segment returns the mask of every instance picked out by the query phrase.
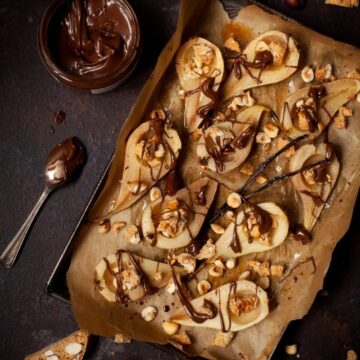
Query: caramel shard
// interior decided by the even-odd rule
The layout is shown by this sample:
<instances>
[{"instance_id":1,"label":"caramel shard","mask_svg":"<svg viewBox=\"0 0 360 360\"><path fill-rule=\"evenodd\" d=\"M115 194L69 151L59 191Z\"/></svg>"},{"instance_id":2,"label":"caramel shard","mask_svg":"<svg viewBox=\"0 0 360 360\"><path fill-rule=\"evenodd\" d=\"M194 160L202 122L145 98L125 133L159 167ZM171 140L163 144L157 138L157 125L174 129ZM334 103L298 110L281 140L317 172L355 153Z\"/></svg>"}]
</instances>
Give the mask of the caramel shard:
<instances>
[{"instance_id":1,"label":"caramel shard","mask_svg":"<svg viewBox=\"0 0 360 360\"><path fill-rule=\"evenodd\" d=\"M177 334L172 336L172 340L173 340L178 343L182 345L191 345L192 343L192 342L186 331L181 331L181 332Z\"/></svg>"},{"instance_id":2,"label":"caramel shard","mask_svg":"<svg viewBox=\"0 0 360 360\"><path fill-rule=\"evenodd\" d=\"M84 330L80 330L73 333L67 337L60 340L33 354L26 356L24 360L49 360L47 359L56 360L70 360L74 359L81 360L83 359L87 348L89 336L88 332Z\"/></svg>"},{"instance_id":3,"label":"caramel shard","mask_svg":"<svg viewBox=\"0 0 360 360\"><path fill-rule=\"evenodd\" d=\"M345 7L351 8L352 7L358 7L359 5L359 0L325 0L325 4L340 6Z\"/></svg>"},{"instance_id":4,"label":"caramel shard","mask_svg":"<svg viewBox=\"0 0 360 360\"><path fill-rule=\"evenodd\" d=\"M235 336L237 334L234 332L225 332L227 333L221 332L217 332L212 340L211 345L216 346L223 347L227 347Z\"/></svg>"},{"instance_id":5,"label":"caramel shard","mask_svg":"<svg viewBox=\"0 0 360 360\"><path fill-rule=\"evenodd\" d=\"M227 38L225 42L224 43L225 48L226 48L233 51L240 52L241 50L238 42L231 36L232 37Z\"/></svg>"},{"instance_id":6,"label":"caramel shard","mask_svg":"<svg viewBox=\"0 0 360 360\"><path fill-rule=\"evenodd\" d=\"M115 343L122 344L130 343L131 342L131 338L128 337L120 333L118 334L116 334L114 340Z\"/></svg>"}]
</instances>

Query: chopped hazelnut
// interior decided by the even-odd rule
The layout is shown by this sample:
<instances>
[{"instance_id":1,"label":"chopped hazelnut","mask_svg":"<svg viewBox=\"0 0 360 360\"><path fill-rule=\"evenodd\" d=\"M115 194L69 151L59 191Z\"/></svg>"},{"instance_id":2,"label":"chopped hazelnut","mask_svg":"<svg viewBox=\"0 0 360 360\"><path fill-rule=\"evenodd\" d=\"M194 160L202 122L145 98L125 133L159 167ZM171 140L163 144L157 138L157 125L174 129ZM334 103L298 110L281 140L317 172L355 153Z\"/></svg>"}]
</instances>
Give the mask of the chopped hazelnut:
<instances>
[{"instance_id":1,"label":"chopped hazelnut","mask_svg":"<svg viewBox=\"0 0 360 360\"><path fill-rule=\"evenodd\" d=\"M145 321L149 322L153 320L154 320L155 316L156 318L157 312L157 308L153 306L149 306L145 308L144 308L142 312L142 317Z\"/></svg>"},{"instance_id":2,"label":"chopped hazelnut","mask_svg":"<svg viewBox=\"0 0 360 360\"><path fill-rule=\"evenodd\" d=\"M256 182L260 184L264 184L267 180L267 177L265 175L261 174L256 177Z\"/></svg>"},{"instance_id":3,"label":"chopped hazelnut","mask_svg":"<svg viewBox=\"0 0 360 360\"><path fill-rule=\"evenodd\" d=\"M289 355L296 355L297 353L297 345L295 344L291 344L293 345L286 345L285 348L285 352Z\"/></svg>"},{"instance_id":4,"label":"chopped hazelnut","mask_svg":"<svg viewBox=\"0 0 360 360\"><path fill-rule=\"evenodd\" d=\"M225 266L226 264L226 268L230 270L235 268L236 264L236 260L235 258L231 258L227 260Z\"/></svg>"},{"instance_id":5,"label":"chopped hazelnut","mask_svg":"<svg viewBox=\"0 0 360 360\"><path fill-rule=\"evenodd\" d=\"M279 132L279 128L275 125L271 123L268 123L264 125L263 130L268 137L272 139L277 137Z\"/></svg>"},{"instance_id":6,"label":"chopped hazelnut","mask_svg":"<svg viewBox=\"0 0 360 360\"><path fill-rule=\"evenodd\" d=\"M211 228L215 233L220 235L224 233L225 231L225 230L221 225L214 223L213 222L210 226Z\"/></svg>"},{"instance_id":7,"label":"chopped hazelnut","mask_svg":"<svg viewBox=\"0 0 360 360\"><path fill-rule=\"evenodd\" d=\"M128 337L120 333L119 333L115 335L114 342L118 344L124 344L132 342L130 341L132 340Z\"/></svg>"},{"instance_id":8,"label":"chopped hazelnut","mask_svg":"<svg viewBox=\"0 0 360 360\"><path fill-rule=\"evenodd\" d=\"M256 101L251 95L250 91L245 91L247 92L242 92L242 93L238 95L233 97L229 105L228 104L228 109L235 111L239 110L241 107L245 106L249 107L255 105Z\"/></svg>"},{"instance_id":9,"label":"chopped hazelnut","mask_svg":"<svg viewBox=\"0 0 360 360\"><path fill-rule=\"evenodd\" d=\"M240 316L242 312L246 313L251 311L255 308L257 301L257 297L252 295L246 295L248 296L243 296L237 297L230 299L229 304L229 308L231 313L237 316Z\"/></svg>"},{"instance_id":10,"label":"chopped hazelnut","mask_svg":"<svg viewBox=\"0 0 360 360\"><path fill-rule=\"evenodd\" d=\"M215 277L221 277L223 275L224 271L224 269L220 268L215 265L213 265L209 268L208 272L210 276Z\"/></svg>"},{"instance_id":11,"label":"chopped hazelnut","mask_svg":"<svg viewBox=\"0 0 360 360\"><path fill-rule=\"evenodd\" d=\"M309 66L305 66L302 70L301 72L301 76L302 78L305 83L308 83L314 80L314 73L313 69Z\"/></svg>"},{"instance_id":12,"label":"chopped hazelnut","mask_svg":"<svg viewBox=\"0 0 360 360\"><path fill-rule=\"evenodd\" d=\"M336 116L335 116L334 120L335 126L337 129L342 129L346 128L347 124L347 120L344 116L340 115Z\"/></svg>"},{"instance_id":13,"label":"chopped hazelnut","mask_svg":"<svg viewBox=\"0 0 360 360\"><path fill-rule=\"evenodd\" d=\"M151 187L150 194L150 200L153 201L157 200L158 199L162 196L161 190L157 187L153 187L152 189Z\"/></svg>"},{"instance_id":14,"label":"chopped hazelnut","mask_svg":"<svg viewBox=\"0 0 360 360\"><path fill-rule=\"evenodd\" d=\"M253 260L249 260L247 263L250 268L251 268L261 276L270 276L271 272L270 271L270 265L268 261L266 261L262 263L259 261Z\"/></svg>"},{"instance_id":15,"label":"chopped hazelnut","mask_svg":"<svg viewBox=\"0 0 360 360\"><path fill-rule=\"evenodd\" d=\"M181 331L181 332L177 334L172 336L172 339L176 342L182 345L191 345L191 343L192 343L190 338L186 332L187 331Z\"/></svg>"},{"instance_id":16,"label":"chopped hazelnut","mask_svg":"<svg viewBox=\"0 0 360 360\"><path fill-rule=\"evenodd\" d=\"M357 360L358 358L356 352L353 350L351 349L347 351L347 359L345 360Z\"/></svg>"},{"instance_id":17,"label":"chopped hazelnut","mask_svg":"<svg viewBox=\"0 0 360 360\"><path fill-rule=\"evenodd\" d=\"M188 273L190 273L194 271L196 267L196 260L191 254L185 253L181 253L178 257L177 262L184 267Z\"/></svg>"},{"instance_id":18,"label":"chopped hazelnut","mask_svg":"<svg viewBox=\"0 0 360 360\"><path fill-rule=\"evenodd\" d=\"M238 193L234 192L227 197L227 204L232 208L238 208L241 204L241 197Z\"/></svg>"},{"instance_id":19,"label":"chopped hazelnut","mask_svg":"<svg viewBox=\"0 0 360 360\"><path fill-rule=\"evenodd\" d=\"M216 259L214 263L217 267L224 270L225 268L225 266L223 262L221 261L223 260L217 259Z\"/></svg>"},{"instance_id":20,"label":"chopped hazelnut","mask_svg":"<svg viewBox=\"0 0 360 360\"><path fill-rule=\"evenodd\" d=\"M162 324L162 326L164 330L167 335L174 335L179 331L180 325L174 322L170 321L164 321Z\"/></svg>"},{"instance_id":21,"label":"chopped hazelnut","mask_svg":"<svg viewBox=\"0 0 360 360\"><path fill-rule=\"evenodd\" d=\"M252 164L248 162L245 162L241 168L240 171L241 173L246 175L251 176L254 172L254 168Z\"/></svg>"},{"instance_id":22,"label":"chopped hazelnut","mask_svg":"<svg viewBox=\"0 0 360 360\"><path fill-rule=\"evenodd\" d=\"M163 277L161 272L158 271L154 273L153 278L154 281L157 282L161 281Z\"/></svg>"},{"instance_id":23,"label":"chopped hazelnut","mask_svg":"<svg viewBox=\"0 0 360 360\"><path fill-rule=\"evenodd\" d=\"M209 281L205 280L202 280L198 283L197 288L200 295L204 295L206 293L211 289L211 285Z\"/></svg>"},{"instance_id":24,"label":"chopped hazelnut","mask_svg":"<svg viewBox=\"0 0 360 360\"><path fill-rule=\"evenodd\" d=\"M333 69L331 64L327 64L323 67L318 69L315 73L315 77L318 81L322 82L326 82L335 80L335 78L332 73Z\"/></svg>"},{"instance_id":25,"label":"chopped hazelnut","mask_svg":"<svg viewBox=\"0 0 360 360\"><path fill-rule=\"evenodd\" d=\"M235 221L236 217L234 212L230 210L225 213L227 214L225 214L228 219L232 221Z\"/></svg>"},{"instance_id":26,"label":"chopped hazelnut","mask_svg":"<svg viewBox=\"0 0 360 360\"><path fill-rule=\"evenodd\" d=\"M228 49L233 51L240 52L241 50L238 42L231 36L230 37L226 39L224 43L224 47Z\"/></svg>"},{"instance_id":27,"label":"chopped hazelnut","mask_svg":"<svg viewBox=\"0 0 360 360\"><path fill-rule=\"evenodd\" d=\"M113 223L112 228L116 233L118 233L128 224L124 221L118 221Z\"/></svg>"},{"instance_id":28,"label":"chopped hazelnut","mask_svg":"<svg viewBox=\"0 0 360 360\"><path fill-rule=\"evenodd\" d=\"M341 106L339 110L339 114L340 114L346 117L349 117L353 115L353 113L352 109L344 106Z\"/></svg>"},{"instance_id":29,"label":"chopped hazelnut","mask_svg":"<svg viewBox=\"0 0 360 360\"><path fill-rule=\"evenodd\" d=\"M271 142L271 138L264 132L261 131L256 134L256 142L262 144L266 144Z\"/></svg>"},{"instance_id":30,"label":"chopped hazelnut","mask_svg":"<svg viewBox=\"0 0 360 360\"><path fill-rule=\"evenodd\" d=\"M141 240L140 234L138 229L136 225L132 225L127 228L124 236L125 240L129 241L131 243L135 244L139 244Z\"/></svg>"},{"instance_id":31,"label":"chopped hazelnut","mask_svg":"<svg viewBox=\"0 0 360 360\"><path fill-rule=\"evenodd\" d=\"M111 228L111 223L109 219L102 219L104 220L100 220L98 223L99 228L98 229L99 233L104 234L109 232Z\"/></svg>"},{"instance_id":32,"label":"chopped hazelnut","mask_svg":"<svg viewBox=\"0 0 360 360\"><path fill-rule=\"evenodd\" d=\"M227 347L235 336L237 334L234 332L225 332L227 333L221 332L217 332L211 342L211 345L214 346L223 347Z\"/></svg>"},{"instance_id":33,"label":"chopped hazelnut","mask_svg":"<svg viewBox=\"0 0 360 360\"><path fill-rule=\"evenodd\" d=\"M194 61L198 61L203 64L207 65L211 65L213 62L215 58L215 54L213 49L209 46L206 44L198 43L193 45L194 57Z\"/></svg>"},{"instance_id":34,"label":"chopped hazelnut","mask_svg":"<svg viewBox=\"0 0 360 360\"><path fill-rule=\"evenodd\" d=\"M284 267L281 265L271 265L270 269L271 275L272 276L281 276L283 275Z\"/></svg>"},{"instance_id":35,"label":"chopped hazelnut","mask_svg":"<svg viewBox=\"0 0 360 360\"><path fill-rule=\"evenodd\" d=\"M166 291L170 294L174 294L176 289L175 286L175 282L174 284L173 278L170 278L170 279L167 285L166 286Z\"/></svg>"},{"instance_id":36,"label":"chopped hazelnut","mask_svg":"<svg viewBox=\"0 0 360 360\"><path fill-rule=\"evenodd\" d=\"M140 278L136 271L136 270L130 268L122 271L121 272L122 284L124 288L124 290L126 289L131 290L137 287L140 283Z\"/></svg>"},{"instance_id":37,"label":"chopped hazelnut","mask_svg":"<svg viewBox=\"0 0 360 360\"><path fill-rule=\"evenodd\" d=\"M209 259L215 256L216 252L216 248L215 245L211 239L209 239L205 245L203 245L196 257L199 260Z\"/></svg>"}]
</instances>

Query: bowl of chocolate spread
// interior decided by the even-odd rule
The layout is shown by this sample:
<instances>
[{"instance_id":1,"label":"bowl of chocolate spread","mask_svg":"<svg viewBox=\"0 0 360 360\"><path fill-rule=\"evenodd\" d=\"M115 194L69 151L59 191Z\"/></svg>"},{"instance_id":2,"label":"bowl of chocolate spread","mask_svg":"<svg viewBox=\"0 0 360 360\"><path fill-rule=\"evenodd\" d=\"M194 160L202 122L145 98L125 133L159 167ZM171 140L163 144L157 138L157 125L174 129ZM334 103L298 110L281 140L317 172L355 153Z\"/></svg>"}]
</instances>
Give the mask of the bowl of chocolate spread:
<instances>
[{"instance_id":1,"label":"bowl of chocolate spread","mask_svg":"<svg viewBox=\"0 0 360 360\"><path fill-rule=\"evenodd\" d=\"M126 0L56 0L48 7L43 16L38 33L38 45L40 55L45 66L54 78L63 83L72 87L89 90L93 93L100 93L112 90L126 80L134 69L138 61L140 53L140 30L137 18L133 10Z\"/></svg>"}]
</instances>

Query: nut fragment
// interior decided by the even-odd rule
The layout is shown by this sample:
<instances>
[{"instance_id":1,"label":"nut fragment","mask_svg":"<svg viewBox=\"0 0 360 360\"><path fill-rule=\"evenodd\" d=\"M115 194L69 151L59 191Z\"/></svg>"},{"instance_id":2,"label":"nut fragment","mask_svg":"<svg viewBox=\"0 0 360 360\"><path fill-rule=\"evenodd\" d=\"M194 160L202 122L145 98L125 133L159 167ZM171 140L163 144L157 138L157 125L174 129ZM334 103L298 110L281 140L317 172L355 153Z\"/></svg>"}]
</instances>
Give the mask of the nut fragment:
<instances>
[{"instance_id":1,"label":"nut fragment","mask_svg":"<svg viewBox=\"0 0 360 360\"><path fill-rule=\"evenodd\" d=\"M228 106L228 109L235 111L239 110L241 107L245 106L250 107L255 105L256 104L256 100L252 97L250 91L247 91L243 92L238 95L234 96Z\"/></svg>"},{"instance_id":2,"label":"nut fragment","mask_svg":"<svg viewBox=\"0 0 360 360\"><path fill-rule=\"evenodd\" d=\"M327 4L339 6L351 8L352 7L358 7L359 5L359 0L325 0L325 4Z\"/></svg>"},{"instance_id":3,"label":"nut fragment","mask_svg":"<svg viewBox=\"0 0 360 360\"><path fill-rule=\"evenodd\" d=\"M256 182L260 184L264 184L267 180L267 177L264 175L261 174L256 177Z\"/></svg>"},{"instance_id":4,"label":"nut fragment","mask_svg":"<svg viewBox=\"0 0 360 360\"><path fill-rule=\"evenodd\" d=\"M333 72L332 66L331 64L327 64L323 67L318 69L315 73L315 77L318 81L322 82L326 82L336 80L332 72Z\"/></svg>"},{"instance_id":5,"label":"nut fragment","mask_svg":"<svg viewBox=\"0 0 360 360\"><path fill-rule=\"evenodd\" d=\"M240 52L240 46L238 42L231 36L230 37L226 39L224 43L224 47L228 49L233 51Z\"/></svg>"},{"instance_id":6,"label":"nut fragment","mask_svg":"<svg viewBox=\"0 0 360 360\"><path fill-rule=\"evenodd\" d=\"M236 264L236 260L235 258L231 258L227 260L226 263L226 268L230 270L235 268Z\"/></svg>"},{"instance_id":7,"label":"nut fragment","mask_svg":"<svg viewBox=\"0 0 360 360\"><path fill-rule=\"evenodd\" d=\"M265 290L269 288L270 284L270 278L268 277L261 277L256 281L258 282L256 282L258 286Z\"/></svg>"},{"instance_id":8,"label":"nut fragment","mask_svg":"<svg viewBox=\"0 0 360 360\"><path fill-rule=\"evenodd\" d=\"M119 333L115 335L114 342L120 344L124 344L129 343L131 342L131 338L128 337L120 333Z\"/></svg>"},{"instance_id":9,"label":"nut fragment","mask_svg":"<svg viewBox=\"0 0 360 360\"><path fill-rule=\"evenodd\" d=\"M217 267L224 270L225 268L225 266L223 262L221 261L223 260L217 259L216 259L214 263Z\"/></svg>"},{"instance_id":10,"label":"nut fragment","mask_svg":"<svg viewBox=\"0 0 360 360\"><path fill-rule=\"evenodd\" d=\"M296 355L297 353L297 345L295 344L291 344L293 345L286 345L285 348L285 352L289 355Z\"/></svg>"},{"instance_id":11,"label":"nut fragment","mask_svg":"<svg viewBox=\"0 0 360 360\"><path fill-rule=\"evenodd\" d=\"M305 66L302 70L301 72L301 76L302 78L305 83L308 83L314 80L314 73L313 69L309 66Z\"/></svg>"},{"instance_id":12,"label":"nut fragment","mask_svg":"<svg viewBox=\"0 0 360 360\"><path fill-rule=\"evenodd\" d=\"M182 345L191 345L191 343L192 343L190 338L186 332L187 331L181 331L181 332L177 334L172 336L172 339L176 342Z\"/></svg>"},{"instance_id":13,"label":"nut fragment","mask_svg":"<svg viewBox=\"0 0 360 360\"><path fill-rule=\"evenodd\" d=\"M227 201L228 206L230 206L232 208L238 208L241 204L241 197L238 193L234 192L228 196Z\"/></svg>"},{"instance_id":14,"label":"nut fragment","mask_svg":"<svg viewBox=\"0 0 360 360\"><path fill-rule=\"evenodd\" d=\"M198 283L197 288L200 295L204 295L206 293L211 289L211 285L209 281L205 280L202 280Z\"/></svg>"},{"instance_id":15,"label":"nut fragment","mask_svg":"<svg viewBox=\"0 0 360 360\"><path fill-rule=\"evenodd\" d=\"M167 285L166 286L166 291L170 294L174 294L176 290L175 284L172 277L171 279L170 277L170 279Z\"/></svg>"},{"instance_id":16,"label":"nut fragment","mask_svg":"<svg viewBox=\"0 0 360 360\"><path fill-rule=\"evenodd\" d=\"M211 239L209 239L206 244L202 247L196 257L198 260L202 260L207 259L214 257L216 252L216 248L215 245Z\"/></svg>"},{"instance_id":17,"label":"nut fragment","mask_svg":"<svg viewBox=\"0 0 360 360\"><path fill-rule=\"evenodd\" d=\"M347 356L347 360L357 360L358 358L356 352L354 350L350 349L349 351L348 349Z\"/></svg>"},{"instance_id":18,"label":"nut fragment","mask_svg":"<svg viewBox=\"0 0 360 360\"><path fill-rule=\"evenodd\" d=\"M262 144L266 144L271 142L271 138L264 132L261 131L256 134L256 142Z\"/></svg>"},{"instance_id":19,"label":"nut fragment","mask_svg":"<svg viewBox=\"0 0 360 360\"><path fill-rule=\"evenodd\" d=\"M219 234L219 235L224 233L225 231L225 230L221 225L214 223L213 223L210 225L212 230L217 234Z\"/></svg>"},{"instance_id":20,"label":"nut fragment","mask_svg":"<svg viewBox=\"0 0 360 360\"><path fill-rule=\"evenodd\" d=\"M225 214L228 219L232 221L235 221L236 217L235 218L235 214L234 212L229 210L230 211L225 212L227 213Z\"/></svg>"},{"instance_id":21,"label":"nut fragment","mask_svg":"<svg viewBox=\"0 0 360 360\"><path fill-rule=\"evenodd\" d=\"M283 275L284 267L285 266L279 265L271 265L270 270L272 276L281 276Z\"/></svg>"},{"instance_id":22,"label":"nut fragment","mask_svg":"<svg viewBox=\"0 0 360 360\"><path fill-rule=\"evenodd\" d=\"M193 140L195 141L199 140L203 133L202 129L196 129L191 135Z\"/></svg>"},{"instance_id":23,"label":"nut fragment","mask_svg":"<svg viewBox=\"0 0 360 360\"><path fill-rule=\"evenodd\" d=\"M221 332L217 332L211 342L211 345L215 346L224 347L228 346L237 333L233 332L225 332L227 333Z\"/></svg>"},{"instance_id":24,"label":"nut fragment","mask_svg":"<svg viewBox=\"0 0 360 360\"><path fill-rule=\"evenodd\" d=\"M98 222L99 227L98 229L99 233L104 234L109 232L111 228L111 223L109 219L104 219Z\"/></svg>"},{"instance_id":25,"label":"nut fragment","mask_svg":"<svg viewBox=\"0 0 360 360\"><path fill-rule=\"evenodd\" d=\"M136 270L130 268L122 271L121 272L122 286L125 291L126 289L131 290L139 286L141 280ZM116 284L116 279L114 279L114 280Z\"/></svg>"},{"instance_id":26,"label":"nut fragment","mask_svg":"<svg viewBox=\"0 0 360 360\"><path fill-rule=\"evenodd\" d=\"M82 350L82 345L78 343L74 342L70 342L72 343L67 344L64 349L66 353L68 353L70 355L75 356L79 354Z\"/></svg>"},{"instance_id":27,"label":"nut fragment","mask_svg":"<svg viewBox=\"0 0 360 360\"><path fill-rule=\"evenodd\" d=\"M262 262L255 260L249 260L247 263L250 268L256 272L261 276L270 276L271 272L270 271L270 265L268 261Z\"/></svg>"},{"instance_id":28,"label":"nut fragment","mask_svg":"<svg viewBox=\"0 0 360 360\"><path fill-rule=\"evenodd\" d=\"M161 272L158 271L154 273L153 278L154 281L157 282L161 281L163 277Z\"/></svg>"},{"instance_id":29,"label":"nut fragment","mask_svg":"<svg viewBox=\"0 0 360 360\"><path fill-rule=\"evenodd\" d=\"M223 275L224 271L224 269L220 268L215 265L213 265L209 268L208 272L210 276L215 277L221 277Z\"/></svg>"},{"instance_id":30,"label":"nut fragment","mask_svg":"<svg viewBox=\"0 0 360 360\"><path fill-rule=\"evenodd\" d=\"M257 303L257 297L252 295L244 295L246 296L235 297L230 299L229 304L229 308L231 313L237 316L240 316L243 312L246 313L252 311L255 307Z\"/></svg>"},{"instance_id":31,"label":"nut fragment","mask_svg":"<svg viewBox=\"0 0 360 360\"><path fill-rule=\"evenodd\" d=\"M170 321L164 321L162 324L162 326L164 330L167 335L174 335L179 331L180 325L174 322Z\"/></svg>"},{"instance_id":32,"label":"nut fragment","mask_svg":"<svg viewBox=\"0 0 360 360\"><path fill-rule=\"evenodd\" d=\"M253 165L249 162L245 162L241 168L240 171L242 174L250 176L254 173L254 169Z\"/></svg>"},{"instance_id":33,"label":"nut fragment","mask_svg":"<svg viewBox=\"0 0 360 360\"><path fill-rule=\"evenodd\" d=\"M140 234L138 229L136 225L132 225L127 228L123 238L133 244L139 244L141 240Z\"/></svg>"},{"instance_id":34,"label":"nut fragment","mask_svg":"<svg viewBox=\"0 0 360 360\"><path fill-rule=\"evenodd\" d=\"M150 200L153 201L157 200L158 199L162 196L161 190L157 187L153 187L152 189L151 187L150 194Z\"/></svg>"},{"instance_id":35,"label":"nut fragment","mask_svg":"<svg viewBox=\"0 0 360 360\"><path fill-rule=\"evenodd\" d=\"M268 123L264 125L263 130L268 137L272 139L277 137L279 132L279 128L275 125L271 123Z\"/></svg>"},{"instance_id":36,"label":"nut fragment","mask_svg":"<svg viewBox=\"0 0 360 360\"><path fill-rule=\"evenodd\" d=\"M112 228L116 233L118 233L128 224L124 221L118 221L113 223Z\"/></svg>"},{"instance_id":37,"label":"nut fragment","mask_svg":"<svg viewBox=\"0 0 360 360\"><path fill-rule=\"evenodd\" d=\"M156 318L157 312L157 308L153 306L147 306L147 307L143 309L142 313L142 317L145 321L149 322L153 320L154 320L155 316Z\"/></svg>"},{"instance_id":38,"label":"nut fragment","mask_svg":"<svg viewBox=\"0 0 360 360\"><path fill-rule=\"evenodd\" d=\"M177 260L181 266L182 265L185 268L188 273L190 273L194 271L196 267L196 259L190 254L186 253L182 253L178 256Z\"/></svg>"}]
</instances>

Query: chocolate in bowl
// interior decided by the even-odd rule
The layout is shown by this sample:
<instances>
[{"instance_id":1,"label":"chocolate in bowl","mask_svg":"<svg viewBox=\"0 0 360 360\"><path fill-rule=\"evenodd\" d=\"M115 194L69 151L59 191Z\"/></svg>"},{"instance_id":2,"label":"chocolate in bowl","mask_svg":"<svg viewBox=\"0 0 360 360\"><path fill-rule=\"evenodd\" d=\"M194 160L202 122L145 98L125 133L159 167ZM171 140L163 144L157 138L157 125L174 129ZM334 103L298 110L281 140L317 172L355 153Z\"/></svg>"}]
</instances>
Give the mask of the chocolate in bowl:
<instances>
[{"instance_id":1,"label":"chocolate in bowl","mask_svg":"<svg viewBox=\"0 0 360 360\"><path fill-rule=\"evenodd\" d=\"M93 93L100 93L110 91L125 81L133 71L139 59L141 38L139 25L135 13L125 0L55 0L45 12L40 25L38 35L38 44L40 55L45 66L54 78L63 83L72 87L89 90Z\"/></svg>"}]
</instances>

